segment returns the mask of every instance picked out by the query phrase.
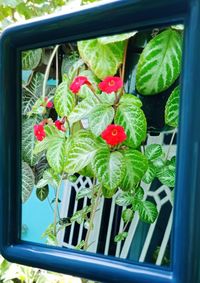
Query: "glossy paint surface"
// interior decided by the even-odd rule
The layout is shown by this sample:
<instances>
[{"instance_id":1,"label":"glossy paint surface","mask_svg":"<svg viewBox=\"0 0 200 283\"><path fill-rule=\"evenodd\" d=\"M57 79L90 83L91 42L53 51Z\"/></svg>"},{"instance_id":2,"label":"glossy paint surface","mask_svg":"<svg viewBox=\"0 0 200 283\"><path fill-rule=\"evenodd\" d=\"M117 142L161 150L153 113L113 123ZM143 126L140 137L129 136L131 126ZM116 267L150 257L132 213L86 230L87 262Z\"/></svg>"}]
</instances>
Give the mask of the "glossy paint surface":
<instances>
[{"instance_id":1,"label":"glossy paint surface","mask_svg":"<svg viewBox=\"0 0 200 283\"><path fill-rule=\"evenodd\" d=\"M92 279L103 282L162 283L200 283L200 212L199 208L200 192L200 133L199 129L200 121L200 58L199 54L200 46L200 0L167 0L119 0L106 4L98 5L94 8L85 8L80 11L54 17L31 21L23 25L19 25L8 28L1 36L0 51L0 133L1 139L0 154L0 246L2 255L11 261ZM173 241L173 258L171 271L142 264L134 264L129 261L91 254L86 252L75 251L28 242L21 241L21 204L20 200L21 176L20 142L21 138L21 65L20 54L22 50L50 45L103 35L112 34L161 25L168 25L181 22L185 24L184 50L185 54L183 64L181 107L177 170L177 175L174 218Z\"/></svg>"}]
</instances>

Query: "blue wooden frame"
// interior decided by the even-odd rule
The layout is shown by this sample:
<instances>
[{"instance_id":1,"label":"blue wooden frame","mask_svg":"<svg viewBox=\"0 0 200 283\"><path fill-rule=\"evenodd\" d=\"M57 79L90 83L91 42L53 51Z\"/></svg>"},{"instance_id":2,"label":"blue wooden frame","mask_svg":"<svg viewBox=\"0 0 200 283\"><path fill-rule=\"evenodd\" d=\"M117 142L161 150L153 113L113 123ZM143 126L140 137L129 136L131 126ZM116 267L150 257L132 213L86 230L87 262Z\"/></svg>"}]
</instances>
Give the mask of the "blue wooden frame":
<instances>
[{"instance_id":1,"label":"blue wooden frame","mask_svg":"<svg viewBox=\"0 0 200 283\"><path fill-rule=\"evenodd\" d=\"M199 207L200 193L200 132L199 128L200 116L200 57L199 53L200 47L200 0L119 0L104 4L63 15L42 19L11 27L4 31L1 37L0 48L0 137L0 219L0 247L2 255L10 261L92 279L104 282L122 282L143 283L147 282L178 283L200 283L200 211ZM20 240L21 218L21 205L20 201L21 187L21 160L20 156L21 124L21 71L20 54L22 50L100 36L100 35L113 34L163 25L169 25L182 22L185 26L181 105L179 132L175 208L173 227L172 256L172 266L169 270L154 266L146 265L84 252L71 250L65 250L61 248L27 242Z\"/></svg>"}]
</instances>

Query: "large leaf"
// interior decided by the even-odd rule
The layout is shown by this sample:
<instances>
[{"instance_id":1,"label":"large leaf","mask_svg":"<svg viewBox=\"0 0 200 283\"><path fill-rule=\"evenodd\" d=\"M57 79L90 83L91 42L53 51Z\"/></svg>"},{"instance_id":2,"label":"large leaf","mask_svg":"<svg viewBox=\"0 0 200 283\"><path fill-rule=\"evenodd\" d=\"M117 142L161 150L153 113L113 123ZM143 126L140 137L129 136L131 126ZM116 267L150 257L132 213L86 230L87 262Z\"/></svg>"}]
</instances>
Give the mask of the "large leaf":
<instances>
[{"instance_id":1,"label":"large leaf","mask_svg":"<svg viewBox=\"0 0 200 283\"><path fill-rule=\"evenodd\" d=\"M68 87L67 82L64 81L57 87L54 98L54 105L57 112L57 113L60 117L69 116L75 105L75 95L71 92L70 92Z\"/></svg>"},{"instance_id":2,"label":"large leaf","mask_svg":"<svg viewBox=\"0 0 200 283\"><path fill-rule=\"evenodd\" d=\"M34 134L33 128L36 123L37 125L37 121L36 118L31 118L27 119L24 119L22 122L22 156L23 160L29 164L31 166L35 165L39 160L41 156L40 154L36 155L35 153L34 155L35 140L36 140Z\"/></svg>"},{"instance_id":3,"label":"large leaf","mask_svg":"<svg viewBox=\"0 0 200 283\"><path fill-rule=\"evenodd\" d=\"M89 164L92 160L100 145L99 144L96 138L91 132L82 130L78 132L77 133L73 139L72 138L71 144L67 152L67 155L65 167L65 171L69 173L69 174L73 174L80 171L82 169Z\"/></svg>"},{"instance_id":4,"label":"large leaf","mask_svg":"<svg viewBox=\"0 0 200 283\"><path fill-rule=\"evenodd\" d=\"M134 105L130 105L122 104L118 107L115 118L115 123L124 127L127 138L124 143L131 147L136 148L140 145L142 141L144 141L146 137L147 125L145 116L142 110L138 107Z\"/></svg>"},{"instance_id":5,"label":"large leaf","mask_svg":"<svg viewBox=\"0 0 200 283\"><path fill-rule=\"evenodd\" d=\"M51 139L48 145L47 154L46 153L47 160L50 166L55 172L60 173L64 169L65 159L65 149L66 149L65 145L66 141L65 138L58 138L54 139Z\"/></svg>"},{"instance_id":6,"label":"large leaf","mask_svg":"<svg viewBox=\"0 0 200 283\"><path fill-rule=\"evenodd\" d=\"M115 113L113 107L106 104L100 104L93 108L89 116L89 125L91 132L97 136L101 134L106 128L108 125L112 123L114 116Z\"/></svg>"},{"instance_id":7,"label":"large leaf","mask_svg":"<svg viewBox=\"0 0 200 283\"><path fill-rule=\"evenodd\" d=\"M30 196L34 186L34 175L32 170L29 165L25 162L22 162L22 201L23 203L27 201Z\"/></svg>"},{"instance_id":8,"label":"large leaf","mask_svg":"<svg viewBox=\"0 0 200 283\"><path fill-rule=\"evenodd\" d=\"M142 106L142 102L139 98L132 94L124 94L121 98L120 100L120 104L130 105L134 105L140 107Z\"/></svg>"},{"instance_id":9,"label":"large leaf","mask_svg":"<svg viewBox=\"0 0 200 283\"><path fill-rule=\"evenodd\" d=\"M118 187L124 175L125 171L125 167L123 155L119 152L112 152L110 153L109 149L107 146L102 148L96 153L92 162L93 168L95 172L99 182L103 184L102 185L111 190L113 190Z\"/></svg>"},{"instance_id":10,"label":"large leaf","mask_svg":"<svg viewBox=\"0 0 200 283\"><path fill-rule=\"evenodd\" d=\"M36 68L40 62L42 54L42 49L40 48L38 49L30 50L22 52L22 69L25 70L31 70Z\"/></svg>"},{"instance_id":11,"label":"large leaf","mask_svg":"<svg viewBox=\"0 0 200 283\"><path fill-rule=\"evenodd\" d=\"M148 167L148 163L146 157L140 152L136 150L134 150L128 149L123 152L123 154L125 162L125 174L120 185L120 187L121 189L126 191L129 190L134 189L136 185L140 182L146 171Z\"/></svg>"},{"instance_id":12,"label":"large leaf","mask_svg":"<svg viewBox=\"0 0 200 283\"><path fill-rule=\"evenodd\" d=\"M140 218L140 220L141 220L147 223L153 223L156 219L158 215L158 212L156 207L155 204L152 203L148 201L142 201L144 202L140 202L140 204L138 206L138 210Z\"/></svg>"},{"instance_id":13,"label":"large leaf","mask_svg":"<svg viewBox=\"0 0 200 283\"><path fill-rule=\"evenodd\" d=\"M94 107L98 104L99 104L99 100L94 96L92 97L87 97L80 102L74 109L69 116L69 120L70 124L74 123L82 119L84 119L88 117Z\"/></svg>"},{"instance_id":14,"label":"large leaf","mask_svg":"<svg viewBox=\"0 0 200 283\"><path fill-rule=\"evenodd\" d=\"M93 39L91 40L87 40L78 42L78 48L80 55L84 61L99 79L103 79L108 76L114 76L116 73L120 65L122 64L124 51L125 42L119 42L107 44L106 45L102 44L97 40L99 39Z\"/></svg>"},{"instance_id":15,"label":"large leaf","mask_svg":"<svg viewBox=\"0 0 200 283\"><path fill-rule=\"evenodd\" d=\"M26 88L27 89L23 89L22 98L22 113L23 115L27 114L31 111L33 106L42 93L42 86L44 78L44 75L38 72L33 75L33 76L30 83Z\"/></svg>"},{"instance_id":16,"label":"large leaf","mask_svg":"<svg viewBox=\"0 0 200 283\"><path fill-rule=\"evenodd\" d=\"M180 73L181 67L182 45L182 37L180 33L175 30L167 29L156 36L147 44L142 53L139 60L138 65L136 76L136 85L137 89L141 94L146 95L151 95L159 93L163 91L169 87L178 77Z\"/></svg>"},{"instance_id":17,"label":"large leaf","mask_svg":"<svg viewBox=\"0 0 200 283\"><path fill-rule=\"evenodd\" d=\"M127 39L128 39L133 36L138 32L136 31L133 32L125 33L117 35L110 36L106 36L98 38L98 41L102 44L106 44L113 43L126 40Z\"/></svg>"},{"instance_id":18,"label":"large leaf","mask_svg":"<svg viewBox=\"0 0 200 283\"><path fill-rule=\"evenodd\" d=\"M175 127L179 126L178 125L179 106L180 94L180 88L178 85L173 91L168 99L167 104L166 102L165 113L165 123L170 126Z\"/></svg>"}]
</instances>

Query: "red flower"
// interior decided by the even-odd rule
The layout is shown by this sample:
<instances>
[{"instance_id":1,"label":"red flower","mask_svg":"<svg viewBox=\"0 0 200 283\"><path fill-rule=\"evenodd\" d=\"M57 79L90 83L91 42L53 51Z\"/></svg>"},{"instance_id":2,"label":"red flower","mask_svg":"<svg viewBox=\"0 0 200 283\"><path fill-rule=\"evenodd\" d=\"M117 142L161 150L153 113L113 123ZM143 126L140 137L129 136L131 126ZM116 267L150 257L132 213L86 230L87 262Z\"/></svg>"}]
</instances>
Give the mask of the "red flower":
<instances>
[{"instance_id":1,"label":"red flower","mask_svg":"<svg viewBox=\"0 0 200 283\"><path fill-rule=\"evenodd\" d=\"M63 124L60 120L56 120L55 123L54 123L58 130L62 130L61 131L65 132L66 130Z\"/></svg>"},{"instance_id":2,"label":"red flower","mask_svg":"<svg viewBox=\"0 0 200 283\"><path fill-rule=\"evenodd\" d=\"M123 83L120 77L115 77L110 76L106 77L100 84L99 82L99 89L109 94L110 93L118 91L123 85Z\"/></svg>"},{"instance_id":3,"label":"red flower","mask_svg":"<svg viewBox=\"0 0 200 283\"><path fill-rule=\"evenodd\" d=\"M46 135L45 133L43 124L38 124L40 125L35 124L37 125L34 125L34 134L36 138L38 141L42 141L45 137Z\"/></svg>"},{"instance_id":4,"label":"red flower","mask_svg":"<svg viewBox=\"0 0 200 283\"><path fill-rule=\"evenodd\" d=\"M109 145L114 146L118 144L123 142L126 138L127 137L123 127L118 125L112 124L111 124L102 132L101 136Z\"/></svg>"},{"instance_id":5,"label":"red flower","mask_svg":"<svg viewBox=\"0 0 200 283\"><path fill-rule=\"evenodd\" d=\"M48 98L47 97L45 98L45 102L47 102L46 105L47 108L52 108L53 107L53 102L52 101L48 101ZM48 101L48 102L47 101Z\"/></svg>"},{"instance_id":6,"label":"red flower","mask_svg":"<svg viewBox=\"0 0 200 283\"><path fill-rule=\"evenodd\" d=\"M90 85L90 83L87 78L88 77L83 76L80 76L76 77L70 86L70 90L75 94L78 93L81 87L81 86L85 84Z\"/></svg>"}]
</instances>

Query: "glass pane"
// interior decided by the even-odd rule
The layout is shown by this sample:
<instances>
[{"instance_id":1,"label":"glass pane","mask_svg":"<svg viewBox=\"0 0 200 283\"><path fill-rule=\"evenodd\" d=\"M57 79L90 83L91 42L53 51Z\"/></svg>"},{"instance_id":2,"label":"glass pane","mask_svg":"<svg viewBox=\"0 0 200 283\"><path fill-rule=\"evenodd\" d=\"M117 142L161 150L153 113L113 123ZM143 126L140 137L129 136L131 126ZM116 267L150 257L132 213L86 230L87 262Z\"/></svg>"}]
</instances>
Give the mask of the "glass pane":
<instances>
[{"instance_id":1,"label":"glass pane","mask_svg":"<svg viewBox=\"0 0 200 283\"><path fill-rule=\"evenodd\" d=\"M98 38L84 41L68 43L31 50L23 51L22 56L22 219L22 240L61 246L65 248L79 249L133 261L145 262L169 267L171 262L170 255L170 237L171 233L176 162L176 142L177 138L180 88L179 81L181 70L183 25L150 29L142 31Z\"/></svg>"}]
</instances>

